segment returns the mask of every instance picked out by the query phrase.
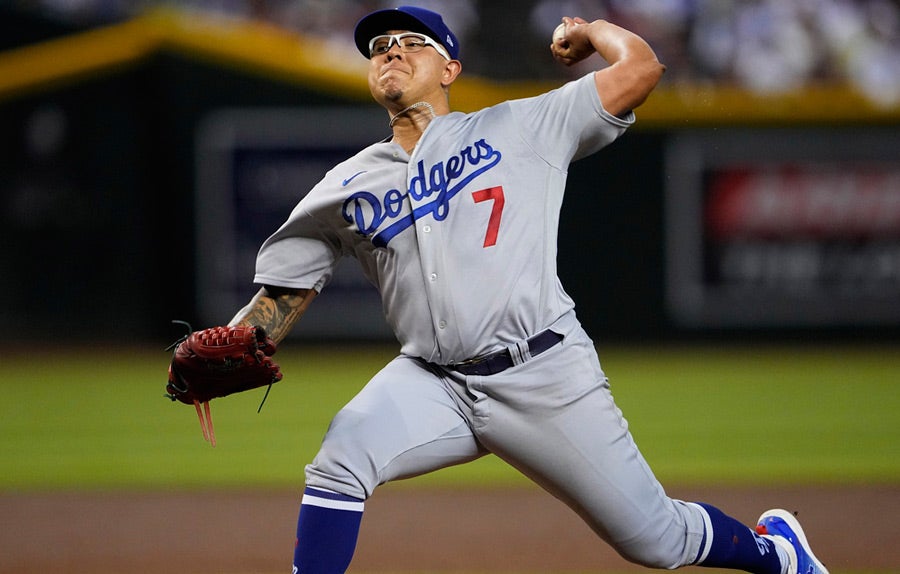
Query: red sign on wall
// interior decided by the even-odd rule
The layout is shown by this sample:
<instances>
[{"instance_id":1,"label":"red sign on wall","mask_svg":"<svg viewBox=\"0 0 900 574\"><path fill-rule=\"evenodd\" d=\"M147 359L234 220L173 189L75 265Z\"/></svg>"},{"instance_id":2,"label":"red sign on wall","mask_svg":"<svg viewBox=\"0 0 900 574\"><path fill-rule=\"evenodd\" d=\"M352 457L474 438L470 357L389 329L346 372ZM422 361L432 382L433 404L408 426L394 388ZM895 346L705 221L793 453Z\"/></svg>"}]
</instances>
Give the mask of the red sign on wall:
<instances>
[{"instance_id":1,"label":"red sign on wall","mask_svg":"<svg viewBox=\"0 0 900 574\"><path fill-rule=\"evenodd\" d=\"M882 165L848 165L834 166L810 164L790 164L725 169L712 172L709 182L706 203L705 226L711 236L722 241L741 237L795 239L838 239L900 237L900 166L889 168Z\"/></svg>"}]
</instances>

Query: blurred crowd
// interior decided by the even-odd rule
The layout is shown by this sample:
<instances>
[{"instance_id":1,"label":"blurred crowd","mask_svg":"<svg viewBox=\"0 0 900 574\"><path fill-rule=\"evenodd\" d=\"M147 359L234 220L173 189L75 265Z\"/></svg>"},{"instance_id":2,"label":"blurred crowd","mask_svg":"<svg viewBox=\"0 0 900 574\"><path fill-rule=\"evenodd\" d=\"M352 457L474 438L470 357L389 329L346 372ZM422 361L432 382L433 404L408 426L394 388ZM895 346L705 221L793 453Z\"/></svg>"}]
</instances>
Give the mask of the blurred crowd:
<instances>
[{"instance_id":1,"label":"blurred crowd","mask_svg":"<svg viewBox=\"0 0 900 574\"><path fill-rule=\"evenodd\" d=\"M562 15L579 15L587 19L604 18L635 31L648 40L668 69L664 82L704 82L738 85L762 94L786 92L815 83L848 83L864 93L871 101L884 106L900 106L900 0L400 0L167 0L12 0L23 8L88 26L113 22L134 16L152 7L167 6L203 11L218 17L254 19L335 42L335 49L353 50L350 38L355 21L373 9L408 4L439 10L460 38L466 72L499 79L545 79L584 72L583 67L563 71L548 58L547 44Z\"/></svg>"}]
</instances>

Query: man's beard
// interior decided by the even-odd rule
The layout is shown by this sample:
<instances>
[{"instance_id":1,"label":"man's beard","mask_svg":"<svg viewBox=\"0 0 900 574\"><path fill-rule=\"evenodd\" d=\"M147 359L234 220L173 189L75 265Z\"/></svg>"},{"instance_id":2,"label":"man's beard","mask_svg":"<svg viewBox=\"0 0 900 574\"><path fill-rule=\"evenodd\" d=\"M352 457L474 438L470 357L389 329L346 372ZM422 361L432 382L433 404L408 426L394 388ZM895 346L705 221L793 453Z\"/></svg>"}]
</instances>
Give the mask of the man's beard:
<instances>
[{"instance_id":1,"label":"man's beard","mask_svg":"<svg viewBox=\"0 0 900 574\"><path fill-rule=\"evenodd\" d=\"M395 103L399 101L403 98L405 92L402 88L396 87L388 87L384 92L384 98L386 102Z\"/></svg>"}]
</instances>

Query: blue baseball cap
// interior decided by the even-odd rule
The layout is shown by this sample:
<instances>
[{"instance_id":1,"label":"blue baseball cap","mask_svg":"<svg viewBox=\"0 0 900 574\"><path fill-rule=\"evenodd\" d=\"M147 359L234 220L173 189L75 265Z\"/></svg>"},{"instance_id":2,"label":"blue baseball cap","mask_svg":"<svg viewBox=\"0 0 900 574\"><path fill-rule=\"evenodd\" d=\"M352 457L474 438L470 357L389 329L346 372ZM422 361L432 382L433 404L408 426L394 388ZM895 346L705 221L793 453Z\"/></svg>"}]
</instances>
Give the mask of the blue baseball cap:
<instances>
[{"instance_id":1,"label":"blue baseball cap","mask_svg":"<svg viewBox=\"0 0 900 574\"><path fill-rule=\"evenodd\" d=\"M385 33L389 30L407 30L424 34L430 37L441 44L446 48L452 59L458 59L459 51L459 43L457 38L444 22L440 14L423 8L411 6L401 6L397 8L376 11L362 18L356 25L354 37L357 48L364 56L369 57L369 43L372 38Z\"/></svg>"}]
</instances>

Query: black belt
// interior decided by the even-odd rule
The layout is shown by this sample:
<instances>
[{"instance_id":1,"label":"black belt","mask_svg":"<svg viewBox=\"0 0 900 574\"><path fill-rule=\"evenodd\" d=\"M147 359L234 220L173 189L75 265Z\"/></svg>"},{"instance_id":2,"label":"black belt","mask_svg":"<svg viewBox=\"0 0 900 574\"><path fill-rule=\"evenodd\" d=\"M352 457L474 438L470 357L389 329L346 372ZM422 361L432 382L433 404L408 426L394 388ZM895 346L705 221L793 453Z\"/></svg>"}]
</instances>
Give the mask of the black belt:
<instances>
[{"instance_id":1,"label":"black belt","mask_svg":"<svg viewBox=\"0 0 900 574\"><path fill-rule=\"evenodd\" d=\"M507 348L469 361L449 365L445 368L457 371L468 376L474 375L485 376L502 372L514 365L513 357ZM536 356L548 350L563 340L563 336L548 329L531 338L526 341L531 357Z\"/></svg>"}]
</instances>

